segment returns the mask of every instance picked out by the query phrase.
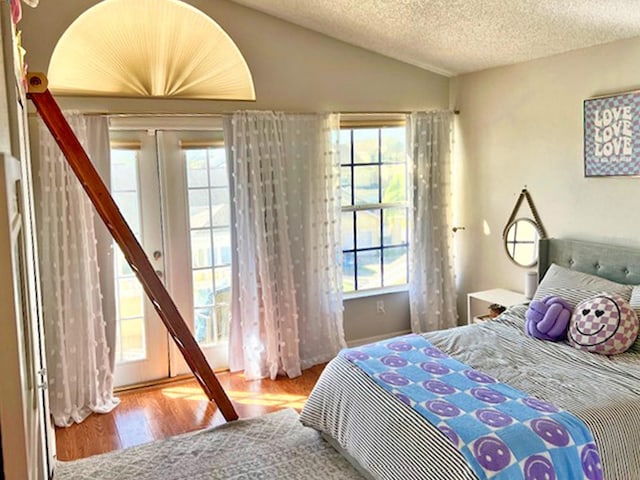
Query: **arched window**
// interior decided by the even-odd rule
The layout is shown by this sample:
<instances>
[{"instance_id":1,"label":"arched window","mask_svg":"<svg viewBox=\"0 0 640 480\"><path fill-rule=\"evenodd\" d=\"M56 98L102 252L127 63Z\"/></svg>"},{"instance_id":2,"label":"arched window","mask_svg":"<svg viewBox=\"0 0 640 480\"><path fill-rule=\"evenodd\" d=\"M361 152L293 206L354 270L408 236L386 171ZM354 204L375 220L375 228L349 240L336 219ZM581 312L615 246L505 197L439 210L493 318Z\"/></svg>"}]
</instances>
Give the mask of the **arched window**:
<instances>
[{"instance_id":1,"label":"arched window","mask_svg":"<svg viewBox=\"0 0 640 480\"><path fill-rule=\"evenodd\" d=\"M225 31L211 18L196 8L177 0L106 0L97 4L78 17L63 34L55 47L48 70L49 87L55 94L66 95L134 97L164 97L235 100L256 100L251 73L239 49Z\"/></svg>"}]
</instances>

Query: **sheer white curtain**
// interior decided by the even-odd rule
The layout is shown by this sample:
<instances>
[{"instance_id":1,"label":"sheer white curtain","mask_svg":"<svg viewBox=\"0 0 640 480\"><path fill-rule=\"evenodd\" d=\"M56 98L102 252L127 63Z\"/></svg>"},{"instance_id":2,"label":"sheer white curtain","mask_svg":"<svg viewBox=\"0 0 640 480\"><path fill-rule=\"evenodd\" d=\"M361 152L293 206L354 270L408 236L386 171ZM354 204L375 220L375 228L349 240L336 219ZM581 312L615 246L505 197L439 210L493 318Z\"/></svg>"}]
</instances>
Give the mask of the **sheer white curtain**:
<instances>
[{"instance_id":1,"label":"sheer white curtain","mask_svg":"<svg viewBox=\"0 0 640 480\"><path fill-rule=\"evenodd\" d=\"M330 360L345 346L343 326L342 266L340 162L338 145L339 115L285 115L283 120L285 127L285 159L286 165L290 242L294 265L293 272L299 316L298 320L300 365L303 369Z\"/></svg>"},{"instance_id":2,"label":"sheer white curtain","mask_svg":"<svg viewBox=\"0 0 640 480\"><path fill-rule=\"evenodd\" d=\"M417 333L453 327L457 325L456 296L452 252L452 219L451 168L452 112L420 112L411 114L408 118L408 140L410 159L412 166L411 212L410 219L413 236L410 246L409 298L412 330Z\"/></svg>"},{"instance_id":3,"label":"sheer white curtain","mask_svg":"<svg viewBox=\"0 0 640 480\"><path fill-rule=\"evenodd\" d=\"M49 367L49 393L51 410L56 426L66 426L82 421L92 412L104 413L113 409L120 401L113 396L113 356L109 345L114 345L115 327L106 323L103 316L93 208L83 189L47 129L41 124L37 194L40 201L39 238L47 362ZM109 159L108 127L106 118L88 119L78 114L73 113L65 115L91 158Z\"/></svg>"},{"instance_id":4,"label":"sheer white curtain","mask_svg":"<svg viewBox=\"0 0 640 480\"><path fill-rule=\"evenodd\" d=\"M302 369L331 359L344 345L342 322L339 161L337 151L338 116L332 115L295 115L267 112L239 112L225 119L225 140L229 164L232 205L232 240L237 248L233 256L232 311L230 342L230 365L232 371L243 370L248 379L275 377L280 372L292 377L300 375Z\"/></svg>"}]
</instances>

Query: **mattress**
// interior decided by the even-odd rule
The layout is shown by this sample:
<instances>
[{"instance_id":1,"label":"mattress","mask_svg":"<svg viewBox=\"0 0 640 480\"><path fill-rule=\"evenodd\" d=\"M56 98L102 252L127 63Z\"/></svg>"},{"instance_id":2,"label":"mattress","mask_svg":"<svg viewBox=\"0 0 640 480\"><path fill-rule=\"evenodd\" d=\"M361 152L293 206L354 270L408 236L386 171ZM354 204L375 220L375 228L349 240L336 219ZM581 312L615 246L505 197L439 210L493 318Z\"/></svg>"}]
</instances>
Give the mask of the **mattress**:
<instances>
[{"instance_id":1,"label":"mattress","mask_svg":"<svg viewBox=\"0 0 640 480\"><path fill-rule=\"evenodd\" d=\"M556 344L527 337L524 333L524 315L526 307L518 306L510 309L498 319L485 323L425 334L426 338L439 348L458 360L520 390L565 409L579 418L589 427L599 447L605 479L610 480L640 479L640 350L636 349L621 355L610 357L584 352L562 343ZM340 356L327 365L301 414L302 422L328 436L374 479L397 479L464 480L477 478L461 454L444 435L419 414L389 394L352 363Z\"/></svg>"}]
</instances>

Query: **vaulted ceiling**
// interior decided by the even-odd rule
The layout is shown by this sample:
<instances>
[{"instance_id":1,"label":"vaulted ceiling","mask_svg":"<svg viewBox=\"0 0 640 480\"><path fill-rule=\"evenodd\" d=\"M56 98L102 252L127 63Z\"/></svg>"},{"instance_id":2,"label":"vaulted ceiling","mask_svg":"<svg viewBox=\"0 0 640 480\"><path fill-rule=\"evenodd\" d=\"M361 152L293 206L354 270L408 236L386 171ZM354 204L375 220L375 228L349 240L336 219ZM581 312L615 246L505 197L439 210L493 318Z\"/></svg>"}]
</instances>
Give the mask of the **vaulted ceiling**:
<instances>
[{"instance_id":1,"label":"vaulted ceiling","mask_svg":"<svg viewBox=\"0 0 640 480\"><path fill-rule=\"evenodd\" d=\"M238 3L352 44L446 75L453 75L540 58L568 51L640 35L640 5L637 0L231 0Z\"/></svg>"}]
</instances>

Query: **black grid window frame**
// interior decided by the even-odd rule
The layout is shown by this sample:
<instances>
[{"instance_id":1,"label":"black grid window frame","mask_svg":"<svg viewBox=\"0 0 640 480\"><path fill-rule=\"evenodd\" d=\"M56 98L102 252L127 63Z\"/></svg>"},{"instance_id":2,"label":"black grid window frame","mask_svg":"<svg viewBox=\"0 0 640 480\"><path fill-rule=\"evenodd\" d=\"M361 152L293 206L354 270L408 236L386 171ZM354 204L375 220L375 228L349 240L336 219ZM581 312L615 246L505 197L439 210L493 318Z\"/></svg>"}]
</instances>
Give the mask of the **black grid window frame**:
<instances>
[{"instance_id":1,"label":"black grid window frame","mask_svg":"<svg viewBox=\"0 0 640 480\"><path fill-rule=\"evenodd\" d=\"M383 199L382 166L387 165L397 165L402 163L396 161L384 162L382 158L382 132L385 127L370 128L377 130L378 144L376 162L355 162L354 153L354 131L359 128L342 128L342 132L349 131L349 162L341 162L341 168L349 170L350 180L349 184L350 190L350 204L342 207L342 213L351 213L352 223L353 248L343 250L343 255L353 254L354 262L354 271L353 276L354 292L362 291L358 283L358 254L366 252L380 252L381 286L365 290L373 290L388 287L385 283L385 252L395 248L406 248L407 253L406 272L407 282L409 274L408 252L409 248L409 232L408 221L405 227L405 242L385 244L384 232L384 211L392 209L405 209L408 220L409 210L408 201L384 204ZM356 206L355 189L355 169L359 167L377 167L378 172L378 203L361 206ZM379 211L379 226L380 245L371 247L358 247L357 212L368 211L372 212ZM404 165L408 170L408 166L405 161ZM407 188L409 188L409 182L407 182Z\"/></svg>"}]
</instances>

